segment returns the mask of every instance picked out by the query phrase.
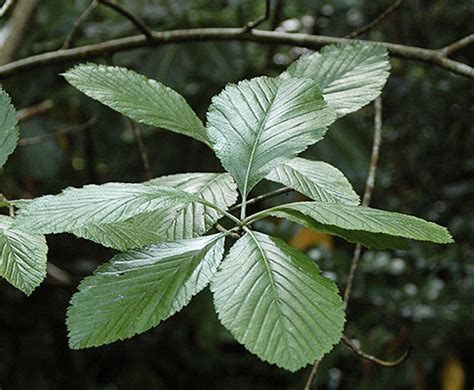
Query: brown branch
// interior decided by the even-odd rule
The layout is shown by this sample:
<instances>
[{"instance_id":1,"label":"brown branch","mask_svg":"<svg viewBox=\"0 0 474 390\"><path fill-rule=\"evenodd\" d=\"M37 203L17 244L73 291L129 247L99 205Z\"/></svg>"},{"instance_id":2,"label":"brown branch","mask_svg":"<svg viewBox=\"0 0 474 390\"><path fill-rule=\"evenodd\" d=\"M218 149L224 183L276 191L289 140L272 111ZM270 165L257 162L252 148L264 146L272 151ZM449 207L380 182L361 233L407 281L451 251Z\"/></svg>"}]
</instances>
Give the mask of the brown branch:
<instances>
[{"instance_id":1,"label":"brown branch","mask_svg":"<svg viewBox=\"0 0 474 390\"><path fill-rule=\"evenodd\" d=\"M78 132L80 132L92 127L97 121L97 118L94 116L86 122L78 125L72 126L59 130L50 133L32 137L24 138L20 139L18 143L19 146L27 146L39 144L45 142L51 141L59 135L72 134Z\"/></svg>"},{"instance_id":2,"label":"brown branch","mask_svg":"<svg viewBox=\"0 0 474 390\"><path fill-rule=\"evenodd\" d=\"M87 8L83 12L78 18L73 25L71 30L65 39L61 49L67 49L71 47L77 34L86 20L88 18L98 5L97 0L93 0Z\"/></svg>"},{"instance_id":3,"label":"brown branch","mask_svg":"<svg viewBox=\"0 0 474 390\"><path fill-rule=\"evenodd\" d=\"M22 109L17 112L17 117L19 121L23 121L31 118L32 117L42 114L48 111L52 108L54 107L54 101L50 99L47 99L39 103Z\"/></svg>"},{"instance_id":4,"label":"brown branch","mask_svg":"<svg viewBox=\"0 0 474 390\"><path fill-rule=\"evenodd\" d=\"M355 354L363 359L370 361L380 366L387 368L393 368L398 366L405 362L409 357L411 353L412 347L411 343L409 344L407 349L403 355L399 358L393 361L386 361L371 355L364 352L353 343L347 336L343 335L342 340Z\"/></svg>"},{"instance_id":5,"label":"brown branch","mask_svg":"<svg viewBox=\"0 0 474 390\"><path fill-rule=\"evenodd\" d=\"M129 10L115 1L111 0L96 0L102 5L108 7L124 17L130 21L136 28L138 30L150 41L153 37L153 33L151 29L142 21L134 14Z\"/></svg>"},{"instance_id":6,"label":"brown branch","mask_svg":"<svg viewBox=\"0 0 474 390\"><path fill-rule=\"evenodd\" d=\"M143 139L137 126L134 121L129 119L128 121L130 125L131 131L138 148L143 165L144 171L145 180L152 180L152 173L148 155Z\"/></svg>"},{"instance_id":7,"label":"brown branch","mask_svg":"<svg viewBox=\"0 0 474 390\"><path fill-rule=\"evenodd\" d=\"M113 54L118 52L145 47L151 47L166 44L197 41L242 41L297 46L316 49L328 44L353 42L352 40L334 37L317 35L289 33L274 31L253 30L243 33L241 28L206 28L202 29L175 30L162 32L153 32L152 39L148 39L142 35L131 36L79 47L48 52L25 58L0 66L0 80L29 70L47 66L65 64ZM440 67L462 76L474 78L474 68L464 63L448 59L438 50L433 50L385 42L376 42L380 45L385 47L392 56L409 60L413 60Z\"/></svg>"},{"instance_id":8,"label":"brown branch","mask_svg":"<svg viewBox=\"0 0 474 390\"><path fill-rule=\"evenodd\" d=\"M247 23L241 30L243 32L247 32L253 29L270 18L271 10L271 0L265 0L265 9L264 14L259 17L253 21Z\"/></svg>"},{"instance_id":9,"label":"brown branch","mask_svg":"<svg viewBox=\"0 0 474 390\"><path fill-rule=\"evenodd\" d=\"M369 171L367 178L362 202L362 206L367 207L370 203L373 191L376 174L380 151L380 147L382 139L382 101L380 96L374 101L374 128L373 143L370 162ZM344 308L347 309L348 301L349 301L355 275L361 254L361 245L357 244L355 248L349 274L346 288L344 292Z\"/></svg>"},{"instance_id":10,"label":"brown branch","mask_svg":"<svg viewBox=\"0 0 474 390\"><path fill-rule=\"evenodd\" d=\"M474 43L474 33L469 35L463 38L440 49L440 52L447 57L460 50Z\"/></svg>"},{"instance_id":11,"label":"brown branch","mask_svg":"<svg viewBox=\"0 0 474 390\"><path fill-rule=\"evenodd\" d=\"M282 188L263 194L253 198L247 201L246 204L248 206L276 196L288 193L292 191L293 191L293 189L289 187L282 187ZM241 209L241 208L243 204L241 203L230 208L229 211L233 211Z\"/></svg>"},{"instance_id":12,"label":"brown branch","mask_svg":"<svg viewBox=\"0 0 474 390\"><path fill-rule=\"evenodd\" d=\"M321 360L317 360L314 364L305 385L304 390L310 390L312 386L314 379L319 368L319 367Z\"/></svg>"},{"instance_id":13,"label":"brown branch","mask_svg":"<svg viewBox=\"0 0 474 390\"><path fill-rule=\"evenodd\" d=\"M5 16L13 6L15 4L16 0L6 0L5 2L0 9L0 18Z\"/></svg>"},{"instance_id":14,"label":"brown branch","mask_svg":"<svg viewBox=\"0 0 474 390\"><path fill-rule=\"evenodd\" d=\"M399 8L403 1L404 0L397 0L393 3L377 17L372 21L353 32L345 36L344 38L352 39L357 37L371 30L383 21L391 14L397 9Z\"/></svg>"}]
</instances>

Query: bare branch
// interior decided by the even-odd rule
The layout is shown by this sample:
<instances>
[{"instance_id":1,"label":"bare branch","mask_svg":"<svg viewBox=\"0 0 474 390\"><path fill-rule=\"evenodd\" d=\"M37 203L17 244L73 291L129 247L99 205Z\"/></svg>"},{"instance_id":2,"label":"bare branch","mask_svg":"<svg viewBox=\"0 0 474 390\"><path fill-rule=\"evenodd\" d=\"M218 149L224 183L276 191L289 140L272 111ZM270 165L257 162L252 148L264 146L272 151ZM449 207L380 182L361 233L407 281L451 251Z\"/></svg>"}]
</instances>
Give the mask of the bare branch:
<instances>
[{"instance_id":1,"label":"bare branch","mask_svg":"<svg viewBox=\"0 0 474 390\"><path fill-rule=\"evenodd\" d=\"M291 192L293 189L289 187L282 187L282 188L263 194L251 199L246 202L246 205L251 205L273 197ZM230 208L230 211L234 211L240 209L244 205L241 203Z\"/></svg>"},{"instance_id":2,"label":"bare branch","mask_svg":"<svg viewBox=\"0 0 474 390\"><path fill-rule=\"evenodd\" d=\"M2 33L2 41L0 45L0 65L6 64L16 59L25 38L30 31L31 27L31 21L35 14L35 10L40 0L17 0L16 4L10 17L6 23Z\"/></svg>"},{"instance_id":3,"label":"bare branch","mask_svg":"<svg viewBox=\"0 0 474 390\"><path fill-rule=\"evenodd\" d=\"M321 360L317 360L314 364L305 385L304 390L311 390L312 385L315 377L319 368Z\"/></svg>"},{"instance_id":4,"label":"bare branch","mask_svg":"<svg viewBox=\"0 0 474 390\"><path fill-rule=\"evenodd\" d=\"M380 95L374 102L374 132L372 149L368 176L366 182L362 203L362 206L368 206L370 202L373 190L379 157L381 140L382 122L382 103ZM361 253L361 245L357 244L355 248L352 260L346 288L344 292L344 297L343 302L344 308L346 311L348 303ZM321 360L317 360L314 364L305 386L305 390L309 390L311 387L319 366ZM368 358L363 356L371 356L365 354L360 350L359 357ZM381 361L379 358L370 357L376 360ZM343 340L347 337L343 335Z\"/></svg>"},{"instance_id":5,"label":"bare branch","mask_svg":"<svg viewBox=\"0 0 474 390\"><path fill-rule=\"evenodd\" d=\"M382 101L380 96L374 101L374 128L373 143L370 162L369 171L367 178L362 202L362 206L368 206L372 196L378 163L382 138L381 134L382 132ZM357 244L355 248L349 274L346 288L344 292L344 308L347 309L348 301L349 301L354 279L361 254L361 245Z\"/></svg>"},{"instance_id":6,"label":"bare branch","mask_svg":"<svg viewBox=\"0 0 474 390\"><path fill-rule=\"evenodd\" d=\"M243 32L247 32L253 29L270 18L271 10L271 0L265 0L265 9L264 14L259 17L253 21L247 23L241 30Z\"/></svg>"},{"instance_id":7,"label":"bare branch","mask_svg":"<svg viewBox=\"0 0 474 390\"><path fill-rule=\"evenodd\" d=\"M397 9L399 8L403 1L404 0L397 0L393 3L377 17L372 21L353 32L345 36L345 38L352 39L357 37L371 30L383 21L391 14Z\"/></svg>"},{"instance_id":8,"label":"bare branch","mask_svg":"<svg viewBox=\"0 0 474 390\"><path fill-rule=\"evenodd\" d=\"M196 41L241 41L298 46L313 49L317 49L324 45L336 43L348 43L353 41L348 39L327 36L304 34L288 33L273 31L253 30L243 33L241 28L206 28L202 29L175 30L162 32L154 32L151 40L142 35L132 36L79 47L48 52L29 57L0 66L0 80L29 70L52 65L57 65L109 55L119 52L144 47L151 47L166 44ZM464 63L452 60L440 54L439 50L433 50L385 42L376 42L380 45L385 47L392 56L438 66L459 75L474 79L474 68Z\"/></svg>"},{"instance_id":9,"label":"bare branch","mask_svg":"<svg viewBox=\"0 0 474 390\"><path fill-rule=\"evenodd\" d=\"M13 6L15 4L16 0L6 0L5 2L0 9L0 18L6 15Z\"/></svg>"},{"instance_id":10,"label":"bare branch","mask_svg":"<svg viewBox=\"0 0 474 390\"><path fill-rule=\"evenodd\" d=\"M144 175L146 180L151 180L152 176L151 168L147 151L142 137L138 128L136 124L132 119L128 119L132 133L138 148L141 158L144 170Z\"/></svg>"},{"instance_id":11,"label":"bare branch","mask_svg":"<svg viewBox=\"0 0 474 390\"><path fill-rule=\"evenodd\" d=\"M45 142L51 141L59 135L72 134L78 132L80 132L92 127L97 121L97 118L94 116L86 122L78 125L72 126L43 135L25 138L19 140L18 145L21 146L27 146L39 144Z\"/></svg>"},{"instance_id":12,"label":"bare branch","mask_svg":"<svg viewBox=\"0 0 474 390\"><path fill-rule=\"evenodd\" d=\"M380 366L387 368L393 368L398 366L405 362L409 357L411 353L412 347L410 343L407 349L403 355L399 358L394 361L386 361L371 355L364 352L353 343L347 336L343 335L342 340L355 354L363 359L370 361Z\"/></svg>"},{"instance_id":13,"label":"bare branch","mask_svg":"<svg viewBox=\"0 0 474 390\"><path fill-rule=\"evenodd\" d=\"M50 99L47 99L39 103L22 109L17 112L17 117L19 121L23 121L31 118L32 117L42 114L48 111L52 108L54 107L54 101Z\"/></svg>"},{"instance_id":14,"label":"bare branch","mask_svg":"<svg viewBox=\"0 0 474 390\"><path fill-rule=\"evenodd\" d=\"M83 12L75 22L70 32L67 36L62 46L62 49L67 49L71 47L77 34L86 20L95 9L98 5L97 0L93 0L87 8Z\"/></svg>"},{"instance_id":15,"label":"bare branch","mask_svg":"<svg viewBox=\"0 0 474 390\"><path fill-rule=\"evenodd\" d=\"M68 286L73 286L74 284L72 276L66 271L57 266L49 261L47 263L47 274L54 280L60 284Z\"/></svg>"},{"instance_id":16,"label":"bare branch","mask_svg":"<svg viewBox=\"0 0 474 390\"><path fill-rule=\"evenodd\" d=\"M474 43L474 34L471 34L457 41L446 46L439 50L444 56L449 56L462 49Z\"/></svg>"},{"instance_id":17,"label":"bare branch","mask_svg":"<svg viewBox=\"0 0 474 390\"><path fill-rule=\"evenodd\" d=\"M118 13L130 21L136 28L138 30L144 34L149 41L153 38L153 34L149 27L134 14L129 10L115 1L111 0L97 0L100 4L110 8Z\"/></svg>"}]
</instances>

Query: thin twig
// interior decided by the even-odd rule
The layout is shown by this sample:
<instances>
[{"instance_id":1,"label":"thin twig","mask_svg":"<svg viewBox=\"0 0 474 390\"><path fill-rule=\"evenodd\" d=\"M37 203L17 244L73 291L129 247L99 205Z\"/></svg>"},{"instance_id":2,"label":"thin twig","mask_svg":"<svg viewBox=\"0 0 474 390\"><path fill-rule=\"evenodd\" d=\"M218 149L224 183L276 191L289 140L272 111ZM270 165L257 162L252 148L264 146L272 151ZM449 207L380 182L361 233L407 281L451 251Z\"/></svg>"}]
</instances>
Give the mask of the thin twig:
<instances>
[{"instance_id":1,"label":"thin twig","mask_svg":"<svg viewBox=\"0 0 474 390\"><path fill-rule=\"evenodd\" d=\"M372 151L371 156L368 176L366 182L362 203L362 206L368 206L372 195L379 156L381 140L382 122L382 106L381 97L379 96L374 103L374 131ZM345 288L343 304L346 311L355 275L360 258L361 252L361 245L357 244L354 251L346 289ZM314 364L305 386L305 390L309 390L311 387L319 366L321 360L317 360Z\"/></svg>"},{"instance_id":2,"label":"thin twig","mask_svg":"<svg viewBox=\"0 0 474 390\"><path fill-rule=\"evenodd\" d=\"M357 37L371 30L383 21L398 8L402 4L403 0L397 0L372 21L353 32L345 36L344 38L352 39Z\"/></svg>"},{"instance_id":3,"label":"thin twig","mask_svg":"<svg viewBox=\"0 0 474 390\"><path fill-rule=\"evenodd\" d=\"M319 368L319 367L321 360L317 360L314 364L305 385L304 390L310 390L312 386L314 379Z\"/></svg>"},{"instance_id":4,"label":"thin twig","mask_svg":"<svg viewBox=\"0 0 474 390\"><path fill-rule=\"evenodd\" d=\"M471 34L467 36L440 49L440 51L443 55L448 56L449 56L458 51L474 43L474 34Z\"/></svg>"},{"instance_id":5,"label":"thin twig","mask_svg":"<svg viewBox=\"0 0 474 390\"><path fill-rule=\"evenodd\" d=\"M17 115L18 121L23 121L44 113L48 111L52 108L54 107L54 101L51 99L47 99L37 104L27 107L24 108L18 111L17 110Z\"/></svg>"},{"instance_id":6,"label":"thin twig","mask_svg":"<svg viewBox=\"0 0 474 390\"><path fill-rule=\"evenodd\" d=\"M83 12L78 18L73 25L71 30L65 39L61 49L67 49L71 47L77 34L81 28L83 24L98 5L97 0L93 0L87 8Z\"/></svg>"},{"instance_id":7,"label":"thin twig","mask_svg":"<svg viewBox=\"0 0 474 390\"><path fill-rule=\"evenodd\" d=\"M373 191L379 157L382 138L382 101L380 96L374 101L374 128L373 143L370 162L369 171L367 178L362 202L362 206L367 207L370 203ZM346 288L344 292L344 307L346 310L349 301L352 288L357 268L361 254L361 245L357 244L355 248L349 274Z\"/></svg>"},{"instance_id":8,"label":"thin twig","mask_svg":"<svg viewBox=\"0 0 474 390\"><path fill-rule=\"evenodd\" d=\"M142 35L137 35L69 49L52 51L28 57L0 66L0 80L30 70L46 66L64 64L79 60L84 60L111 55L118 52L139 48L156 46L166 44L199 41L239 41L298 46L310 49L316 49L328 44L353 42L352 40L328 36L259 30L255 29L243 33L241 28L206 28L202 29L190 29L159 32L154 32L151 41ZM385 47L392 56L404 59L417 61L432 65L435 65L459 75L474 79L474 68L464 63L447 58L438 50L434 50L385 42L375 42L381 46ZM360 42L373 43L373 41L364 40Z\"/></svg>"},{"instance_id":9,"label":"thin twig","mask_svg":"<svg viewBox=\"0 0 474 390\"><path fill-rule=\"evenodd\" d=\"M247 32L253 29L270 18L271 10L271 0L265 0L265 9L264 14L259 17L253 21L249 22L242 28L242 32Z\"/></svg>"},{"instance_id":10,"label":"thin twig","mask_svg":"<svg viewBox=\"0 0 474 390\"><path fill-rule=\"evenodd\" d=\"M409 357L411 353L412 347L411 343L408 344L408 347L404 354L399 358L393 361L386 361L371 355L364 352L353 343L347 336L343 335L342 340L355 354L363 359L370 361L380 366L387 368L393 368L398 366L405 362Z\"/></svg>"},{"instance_id":11,"label":"thin twig","mask_svg":"<svg viewBox=\"0 0 474 390\"><path fill-rule=\"evenodd\" d=\"M0 18L6 15L13 6L15 4L16 0L6 0L5 2L0 9Z\"/></svg>"},{"instance_id":12,"label":"thin twig","mask_svg":"<svg viewBox=\"0 0 474 390\"><path fill-rule=\"evenodd\" d=\"M289 187L282 187L282 188L263 194L248 200L246 203L247 206L250 205L275 197L279 195L285 194L290 192L294 190L293 189ZM234 206L229 209L231 211L239 210L243 205L242 203L241 203Z\"/></svg>"},{"instance_id":13,"label":"thin twig","mask_svg":"<svg viewBox=\"0 0 474 390\"><path fill-rule=\"evenodd\" d=\"M134 14L129 10L115 1L111 0L96 0L102 5L108 7L121 15L130 21L136 28L138 30L149 40L153 39L153 34L151 29L142 21Z\"/></svg>"},{"instance_id":14,"label":"thin twig","mask_svg":"<svg viewBox=\"0 0 474 390\"><path fill-rule=\"evenodd\" d=\"M53 279L63 285L71 286L74 285L73 278L68 272L62 269L49 261L47 263L47 274Z\"/></svg>"},{"instance_id":15,"label":"thin twig","mask_svg":"<svg viewBox=\"0 0 474 390\"><path fill-rule=\"evenodd\" d=\"M235 239L238 239L242 237L236 232L232 231L230 231L218 223L216 223L215 226L216 230L217 230L222 233L227 233L232 237Z\"/></svg>"},{"instance_id":16,"label":"thin twig","mask_svg":"<svg viewBox=\"0 0 474 390\"><path fill-rule=\"evenodd\" d=\"M97 121L97 118L94 116L86 122L82 124L67 127L50 133L37 136L20 139L18 143L19 146L27 146L34 145L54 140L58 135L72 134L78 132L80 132L92 127Z\"/></svg>"},{"instance_id":17,"label":"thin twig","mask_svg":"<svg viewBox=\"0 0 474 390\"><path fill-rule=\"evenodd\" d=\"M144 174L145 180L151 180L152 176L152 173L148 154L140 132L136 124L132 119L128 119L131 131L138 148L142 162L144 170Z\"/></svg>"}]
</instances>

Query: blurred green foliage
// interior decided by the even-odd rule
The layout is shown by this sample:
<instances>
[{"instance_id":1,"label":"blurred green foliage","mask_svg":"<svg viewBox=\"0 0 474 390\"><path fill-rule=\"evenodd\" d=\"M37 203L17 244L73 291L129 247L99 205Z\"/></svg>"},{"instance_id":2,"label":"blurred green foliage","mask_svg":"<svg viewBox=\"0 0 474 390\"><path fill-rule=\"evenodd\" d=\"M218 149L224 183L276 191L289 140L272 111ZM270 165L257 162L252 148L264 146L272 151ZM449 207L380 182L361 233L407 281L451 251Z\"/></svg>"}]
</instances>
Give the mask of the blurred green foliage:
<instances>
[{"instance_id":1,"label":"blurred green foliage","mask_svg":"<svg viewBox=\"0 0 474 390\"><path fill-rule=\"evenodd\" d=\"M448 247L417 243L409 253L364 251L349 310L346 332L368 352L387 359L399 357L410 340L414 347L412 357L403 366L389 370L362 361L341 344L323 360L315 384L328 389L439 389L452 359L466 376L465 389L474 387L474 304L474 196L474 139L473 135L474 93L472 81L424 64L392 59L392 74L383 94L384 133L379 169L372 206L416 215L449 227L457 243ZM11 389L89 388L93 389L178 388L229 389L302 389L310 368L291 374L264 363L242 349L216 320L209 291L203 292L183 311L153 330L126 342L90 350L72 351L66 346L65 309L74 289L49 279L28 299L4 282L0 283L0 388ZM4 85L18 109L52 98L55 104L52 110L21 123L21 138L38 136L77 125L97 115L97 123L84 131L58 135L38 144L20 147L5 167L0 180L2 192L10 199L55 193L64 187L111 181L137 182L143 180L142 162L126 120L73 89L58 75L72 65L45 67L5 80ZM274 75L305 49L245 43L218 43L176 44L115 54L114 64L126 66L166 84L183 94L202 118L212 96L227 83L262 74ZM431 48L439 48L471 32L474 6L471 0L406 0L397 12L368 34L367 38ZM343 36L369 21L389 5L390 1L348 0L321 1L295 0L275 0L277 17L261 26L286 31ZM212 26L239 26L263 12L263 1L219 0L122 0L156 30ZM308 150L305 155L331 162L348 176L358 192L362 193L370 155L373 109L372 105L335 123L325 140ZM205 146L188 138L141 125L154 176L189 171L220 171L219 162ZM88 5L90 0L43 0L39 6L27 38L18 55L23 56L59 48L78 16ZM112 256L112 251L68 235L49 236L50 260L71 274L76 282ZM90 43L134 33L130 23L108 9L99 7L83 26L77 44ZM338 240L331 246L315 244L308 252L344 290L353 247ZM263 228L291 239L297 231L296 225L267 223ZM473 46L456 54L462 61L474 63ZM261 193L273 188L270 183L257 188ZM96 59L104 63L111 59Z\"/></svg>"}]
</instances>

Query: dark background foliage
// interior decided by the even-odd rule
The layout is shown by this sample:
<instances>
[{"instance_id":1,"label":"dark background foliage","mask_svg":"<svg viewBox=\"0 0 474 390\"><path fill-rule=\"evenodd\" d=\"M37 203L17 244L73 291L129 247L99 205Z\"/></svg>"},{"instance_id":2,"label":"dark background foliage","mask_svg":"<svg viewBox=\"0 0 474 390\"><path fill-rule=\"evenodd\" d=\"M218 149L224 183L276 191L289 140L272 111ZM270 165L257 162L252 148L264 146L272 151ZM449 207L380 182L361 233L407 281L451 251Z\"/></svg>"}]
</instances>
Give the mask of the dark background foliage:
<instances>
[{"instance_id":1,"label":"dark background foliage","mask_svg":"<svg viewBox=\"0 0 474 390\"><path fill-rule=\"evenodd\" d=\"M347 332L368 352L387 359L401 355L410 340L414 347L412 356L403 366L385 370L359 359L343 345L337 346L323 361L315 383L323 389L438 389L461 389L455 385L464 376L466 389L474 387L474 307L473 191L474 187L473 81L424 64L392 59L392 74L383 93L383 146L372 206L416 215L450 227L457 244L446 246L415 244L410 252L364 252L348 314ZM113 255L112 251L68 235L48 236L49 260L72 275L73 285L64 285L49 277L29 298L0 280L0 388L5 389L178 389L183 388L224 389L302 389L310 368L291 374L262 362L241 347L216 320L209 291L199 294L185 310L148 332L130 340L95 349L76 351L68 350L64 314L77 282ZM97 118L96 123L89 128L52 137L32 145L20 146L5 168L0 180L1 190L8 198L27 198L60 191L64 187L111 181L143 181L144 175L141 160L127 120L77 92L58 75L72 65L43 67L3 81L18 109L52 98L54 108L21 123L22 139L52 133ZM275 75L305 50L283 46L264 46L248 43L222 42L177 44L126 52L112 56L115 64L127 66L162 82L182 93L203 119L211 97L227 83L264 74ZM365 37L437 49L470 33L474 16L474 3L470 0L407 0L385 21ZM276 0L277 15L261 28L276 28L284 31L343 36L371 20L391 3L387 1L353 0ZM122 0L156 30L217 26L239 26L263 12L263 1L217 0ZM337 122L324 140L306 152L307 157L325 160L340 168L362 194L371 147L373 112L372 105ZM140 126L155 176L183 172L222 170L216 158L203 146L190 139L158 129ZM18 57L58 48L89 0L43 0L36 9ZM340 240L314 236L305 250L344 289L353 248ZM90 43L134 33L130 23L108 9L99 6L83 26L76 44ZM295 226L271 221L264 228L301 246L301 234ZM461 50L455 57L472 64L474 47ZM274 187L263 183L256 192L264 192ZM287 195L271 202L292 200L297 195Z\"/></svg>"}]
</instances>

